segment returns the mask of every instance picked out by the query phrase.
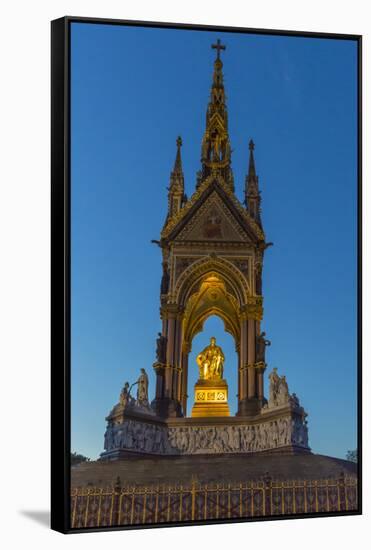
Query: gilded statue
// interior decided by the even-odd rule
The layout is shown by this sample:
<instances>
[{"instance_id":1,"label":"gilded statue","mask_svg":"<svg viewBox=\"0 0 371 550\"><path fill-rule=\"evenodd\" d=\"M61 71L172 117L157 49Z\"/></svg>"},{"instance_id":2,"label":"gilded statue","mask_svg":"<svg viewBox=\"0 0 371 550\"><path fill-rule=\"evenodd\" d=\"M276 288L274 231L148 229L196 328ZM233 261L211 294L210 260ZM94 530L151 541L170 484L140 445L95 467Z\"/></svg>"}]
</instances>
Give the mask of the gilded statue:
<instances>
[{"instance_id":1,"label":"gilded statue","mask_svg":"<svg viewBox=\"0 0 371 550\"><path fill-rule=\"evenodd\" d=\"M225 358L221 347L217 346L215 337L211 337L210 341L210 345L205 348L197 357L196 360L199 367L200 379L203 380L218 380L223 378L223 367Z\"/></svg>"}]
</instances>

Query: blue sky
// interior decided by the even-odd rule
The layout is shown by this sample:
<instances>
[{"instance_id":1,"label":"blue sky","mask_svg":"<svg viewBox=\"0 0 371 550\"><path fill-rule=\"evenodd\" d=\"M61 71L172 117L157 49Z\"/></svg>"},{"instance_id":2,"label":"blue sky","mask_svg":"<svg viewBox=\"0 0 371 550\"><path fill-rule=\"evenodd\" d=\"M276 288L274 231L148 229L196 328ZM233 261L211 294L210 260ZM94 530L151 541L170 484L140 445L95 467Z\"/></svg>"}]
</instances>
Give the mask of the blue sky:
<instances>
[{"instance_id":1,"label":"blue sky","mask_svg":"<svg viewBox=\"0 0 371 550\"><path fill-rule=\"evenodd\" d=\"M248 162L248 140L254 138L256 165L262 193L262 216L267 239L275 244L266 251L263 285L265 312L262 328L273 343L267 351L266 396L268 392L267 374L274 367L287 377L290 390L298 394L308 413L310 444L314 452L341 457L356 446L356 228L357 134L356 43L352 41L215 32L126 27L95 24L72 23L71 72L72 85L71 134L72 213L72 449L95 459L102 451L105 417L116 402L125 380L135 381L142 366L149 373L151 398L154 392L155 339L160 328L159 309L159 287L161 276L161 253L150 239L158 239L166 215L169 178L176 152L175 139L181 134L183 141L182 153L187 195L192 194L200 164L200 151L215 54L210 45L220 38L227 47L223 59L236 194L241 201ZM192 396L197 374L195 355L215 334L226 355L225 373L229 386L231 412L236 412L236 357L232 337L224 331L222 322L214 317L207 320L203 333L196 336L190 361L188 394Z\"/></svg>"}]
</instances>

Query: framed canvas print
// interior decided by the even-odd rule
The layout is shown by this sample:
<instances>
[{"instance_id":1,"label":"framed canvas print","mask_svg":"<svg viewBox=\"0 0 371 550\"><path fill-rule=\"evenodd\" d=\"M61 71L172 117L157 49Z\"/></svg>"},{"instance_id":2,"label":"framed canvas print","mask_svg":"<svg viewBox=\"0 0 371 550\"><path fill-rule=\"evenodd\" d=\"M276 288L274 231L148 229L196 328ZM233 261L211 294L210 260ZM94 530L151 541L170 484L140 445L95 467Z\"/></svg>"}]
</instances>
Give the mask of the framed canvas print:
<instances>
[{"instance_id":1,"label":"framed canvas print","mask_svg":"<svg viewBox=\"0 0 371 550\"><path fill-rule=\"evenodd\" d=\"M357 514L361 514L361 279L360 272L361 100L361 36L357 36L65 17L52 22L52 528L70 532Z\"/></svg>"}]
</instances>

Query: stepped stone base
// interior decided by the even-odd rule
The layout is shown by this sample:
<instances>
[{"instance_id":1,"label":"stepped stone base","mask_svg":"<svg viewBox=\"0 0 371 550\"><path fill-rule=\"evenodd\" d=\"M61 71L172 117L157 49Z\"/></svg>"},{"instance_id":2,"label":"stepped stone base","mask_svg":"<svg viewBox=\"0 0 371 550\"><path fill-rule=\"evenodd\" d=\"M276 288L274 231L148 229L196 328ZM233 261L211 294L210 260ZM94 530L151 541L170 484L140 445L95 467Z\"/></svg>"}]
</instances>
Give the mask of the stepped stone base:
<instances>
[{"instance_id":1,"label":"stepped stone base","mask_svg":"<svg viewBox=\"0 0 371 550\"><path fill-rule=\"evenodd\" d=\"M347 476L357 477L357 464L344 460L326 456L300 452L296 455L294 448L289 455L283 450L279 453L258 453L250 455L203 455L163 457L128 455L125 460L88 462L72 467L71 472L71 487L77 487L96 486L101 487L113 486L119 476L122 485L140 485L189 483L192 478L196 478L201 482L225 482L257 480L268 474L274 479L279 480L320 479L337 478L343 473Z\"/></svg>"}]
</instances>

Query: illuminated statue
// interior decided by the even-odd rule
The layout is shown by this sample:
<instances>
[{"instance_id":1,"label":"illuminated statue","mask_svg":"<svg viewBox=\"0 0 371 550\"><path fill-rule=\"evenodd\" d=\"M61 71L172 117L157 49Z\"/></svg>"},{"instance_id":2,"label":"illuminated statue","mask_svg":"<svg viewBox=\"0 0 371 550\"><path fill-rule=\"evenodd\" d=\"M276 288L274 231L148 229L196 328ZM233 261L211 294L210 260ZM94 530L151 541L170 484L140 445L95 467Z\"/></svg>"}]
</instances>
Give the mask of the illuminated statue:
<instances>
[{"instance_id":1,"label":"illuminated statue","mask_svg":"<svg viewBox=\"0 0 371 550\"><path fill-rule=\"evenodd\" d=\"M199 367L200 375L200 380L214 380L223 378L223 366L225 358L222 349L216 345L216 337L211 337L210 341L210 345L205 348L197 357L196 360Z\"/></svg>"}]
</instances>

